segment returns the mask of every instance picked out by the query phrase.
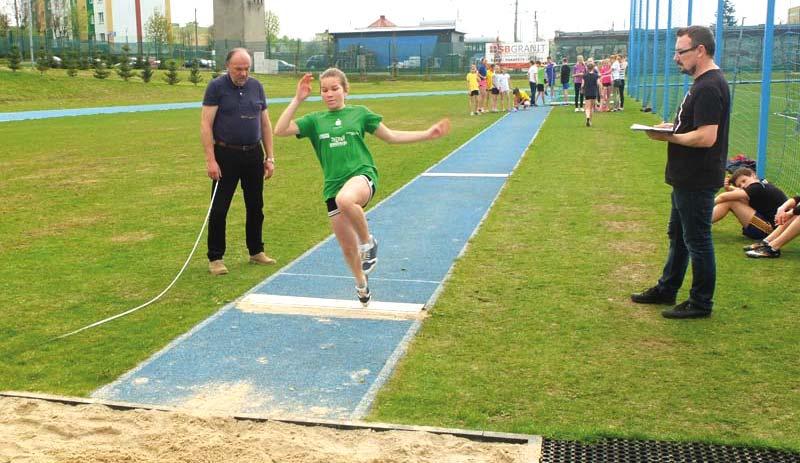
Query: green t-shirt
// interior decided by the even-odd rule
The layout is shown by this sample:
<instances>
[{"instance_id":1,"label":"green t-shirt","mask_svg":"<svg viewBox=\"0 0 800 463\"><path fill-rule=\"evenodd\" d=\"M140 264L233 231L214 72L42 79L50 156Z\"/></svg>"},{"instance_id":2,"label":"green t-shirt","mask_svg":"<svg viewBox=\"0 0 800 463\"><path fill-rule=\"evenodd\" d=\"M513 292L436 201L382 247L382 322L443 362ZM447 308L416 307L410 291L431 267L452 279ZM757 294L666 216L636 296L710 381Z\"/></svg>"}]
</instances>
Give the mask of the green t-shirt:
<instances>
[{"instance_id":1,"label":"green t-shirt","mask_svg":"<svg viewBox=\"0 0 800 463\"><path fill-rule=\"evenodd\" d=\"M374 133L382 121L382 116L374 113L364 106L348 106L339 110L313 112L299 118L295 121L299 129L298 138L309 138L323 171L324 178L323 199L334 198L346 181L355 176L366 175L372 180L376 190L378 185L378 175L373 158L366 145L364 138L365 132Z\"/></svg>"},{"instance_id":2,"label":"green t-shirt","mask_svg":"<svg viewBox=\"0 0 800 463\"><path fill-rule=\"evenodd\" d=\"M537 84L541 84L544 85L546 80L545 73L545 66L540 66L538 69L538 80Z\"/></svg>"}]
</instances>

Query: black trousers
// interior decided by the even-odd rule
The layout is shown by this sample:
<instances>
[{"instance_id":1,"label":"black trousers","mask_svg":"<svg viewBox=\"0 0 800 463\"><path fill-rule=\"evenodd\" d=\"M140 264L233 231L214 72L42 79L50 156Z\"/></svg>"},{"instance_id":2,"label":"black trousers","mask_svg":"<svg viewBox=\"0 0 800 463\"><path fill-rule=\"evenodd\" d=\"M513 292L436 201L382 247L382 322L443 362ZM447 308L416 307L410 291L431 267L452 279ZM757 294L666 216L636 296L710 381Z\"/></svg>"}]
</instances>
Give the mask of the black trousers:
<instances>
[{"instance_id":1,"label":"black trousers","mask_svg":"<svg viewBox=\"0 0 800 463\"><path fill-rule=\"evenodd\" d=\"M578 108L582 108L584 104L584 95L581 93L582 83L574 83L575 97L575 107Z\"/></svg>"},{"instance_id":2,"label":"black trousers","mask_svg":"<svg viewBox=\"0 0 800 463\"><path fill-rule=\"evenodd\" d=\"M263 211L263 197L264 175L263 155L259 146L247 151L215 146L215 158L220 167L222 175L211 209L208 228L208 261L222 259L226 249L226 218L234 194L239 182L241 183L246 211L246 243L250 255L254 255L264 251L262 236L262 230L264 218ZM216 182L212 181L212 192Z\"/></svg>"},{"instance_id":3,"label":"black trousers","mask_svg":"<svg viewBox=\"0 0 800 463\"><path fill-rule=\"evenodd\" d=\"M617 87L619 90L620 107L623 108L624 106L624 95L625 81L624 79L620 79L614 82L618 82Z\"/></svg>"}]
</instances>

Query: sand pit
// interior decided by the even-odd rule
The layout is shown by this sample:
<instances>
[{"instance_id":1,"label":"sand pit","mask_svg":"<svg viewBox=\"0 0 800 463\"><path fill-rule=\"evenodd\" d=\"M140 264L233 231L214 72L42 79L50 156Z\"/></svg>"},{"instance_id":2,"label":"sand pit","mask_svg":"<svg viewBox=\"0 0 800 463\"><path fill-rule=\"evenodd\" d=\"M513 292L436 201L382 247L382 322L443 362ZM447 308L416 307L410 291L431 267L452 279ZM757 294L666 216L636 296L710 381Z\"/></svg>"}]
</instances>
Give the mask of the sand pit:
<instances>
[{"instance_id":1,"label":"sand pit","mask_svg":"<svg viewBox=\"0 0 800 463\"><path fill-rule=\"evenodd\" d=\"M0 396L0 462L79 462L83 463L116 462L337 463L410 463L414 462L449 463L531 463L531 449L529 445L478 442L450 435L404 431L341 430L324 427L312 427L276 422L243 421L231 418L173 411L137 410L119 411L100 404L70 405L37 399Z\"/></svg>"}]
</instances>

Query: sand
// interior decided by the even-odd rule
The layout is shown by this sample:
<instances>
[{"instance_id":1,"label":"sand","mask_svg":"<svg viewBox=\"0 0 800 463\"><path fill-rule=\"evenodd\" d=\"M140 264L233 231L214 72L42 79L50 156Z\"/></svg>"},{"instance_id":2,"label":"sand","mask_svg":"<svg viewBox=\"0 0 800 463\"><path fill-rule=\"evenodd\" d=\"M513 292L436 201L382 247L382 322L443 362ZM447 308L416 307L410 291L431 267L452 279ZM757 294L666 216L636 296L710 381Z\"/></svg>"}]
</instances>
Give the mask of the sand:
<instances>
[{"instance_id":1,"label":"sand","mask_svg":"<svg viewBox=\"0 0 800 463\"><path fill-rule=\"evenodd\" d=\"M142 410L118 411L102 405L68 405L43 400L0 396L0 462L49 462L70 463L129 462L338 463L411 463L415 462L456 463L520 463L529 461L530 449L528 445L484 443L453 436L413 431L339 430L320 426L310 427L277 422L240 421L232 418L173 411Z\"/></svg>"}]
</instances>

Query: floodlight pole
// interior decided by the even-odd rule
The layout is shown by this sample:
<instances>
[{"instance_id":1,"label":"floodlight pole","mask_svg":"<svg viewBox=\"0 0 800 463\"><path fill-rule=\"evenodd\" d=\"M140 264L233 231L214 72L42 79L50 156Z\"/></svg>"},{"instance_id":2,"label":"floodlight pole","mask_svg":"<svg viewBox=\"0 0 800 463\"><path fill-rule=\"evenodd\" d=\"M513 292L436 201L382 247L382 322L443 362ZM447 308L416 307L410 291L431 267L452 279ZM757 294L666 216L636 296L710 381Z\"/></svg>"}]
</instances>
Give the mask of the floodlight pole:
<instances>
[{"instance_id":1,"label":"floodlight pole","mask_svg":"<svg viewBox=\"0 0 800 463\"><path fill-rule=\"evenodd\" d=\"M757 157L757 174L760 178L764 178L766 173L767 154L766 153L771 91L771 81L773 53L775 0L767 0L767 15L765 21L765 27L762 57L762 74L760 107L758 140Z\"/></svg>"},{"instance_id":2,"label":"floodlight pole","mask_svg":"<svg viewBox=\"0 0 800 463\"><path fill-rule=\"evenodd\" d=\"M716 46L714 59L717 65L722 66L724 38L724 14L725 0L718 0L717 16L717 20L715 36L715 44Z\"/></svg>"},{"instance_id":3,"label":"floodlight pole","mask_svg":"<svg viewBox=\"0 0 800 463\"><path fill-rule=\"evenodd\" d=\"M198 31L197 14L197 10L195 7L194 12L194 19L195 39L195 43L194 58L197 59L198 47Z\"/></svg>"},{"instance_id":4,"label":"floodlight pole","mask_svg":"<svg viewBox=\"0 0 800 463\"><path fill-rule=\"evenodd\" d=\"M693 0L688 0L687 17L687 25L690 26L692 25L693 15ZM683 91L684 95L688 92L689 86L689 75L684 75Z\"/></svg>"},{"instance_id":5,"label":"floodlight pole","mask_svg":"<svg viewBox=\"0 0 800 463\"><path fill-rule=\"evenodd\" d=\"M652 112L656 112L657 107L656 96L656 90L658 75L657 71L658 63L658 49L659 43L658 38L659 32L660 0L656 0L655 7L655 20L653 38L653 52L652 57L653 61L652 66L652 85L650 89L650 96L649 101Z\"/></svg>"},{"instance_id":6,"label":"floodlight pole","mask_svg":"<svg viewBox=\"0 0 800 463\"><path fill-rule=\"evenodd\" d=\"M667 8L668 12L667 21L664 38L664 45L665 49L664 54L664 86L662 108L662 120L667 121L670 114L669 102L670 96L670 80L671 58L669 43L670 36L672 28L672 14L673 0L668 0L668 4Z\"/></svg>"},{"instance_id":7,"label":"floodlight pole","mask_svg":"<svg viewBox=\"0 0 800 463\"><path fill-rule=\"evenodd\" d=\"M32 68L35 64L33 46L33 33L32 35L33 30L32 11L31 4L33 0L28 0L27 3L28 14L29 32L29 40L30 58Z\"/></svg>"},{"instance_id":8,"label":"floodlight pole","mask_svg":"<svg viewBox=\"0 0 800 463\"><path fill-rule=\"evenodd\" d=\"M514 42L516 43L518 40L518 0L515 0L514 24Z\"/></svg>"}]
</instances>

